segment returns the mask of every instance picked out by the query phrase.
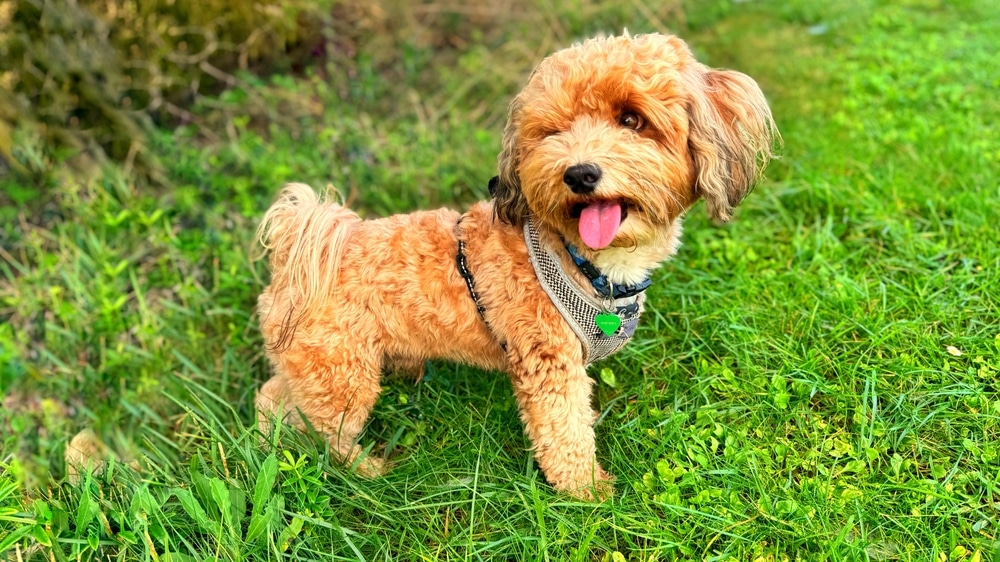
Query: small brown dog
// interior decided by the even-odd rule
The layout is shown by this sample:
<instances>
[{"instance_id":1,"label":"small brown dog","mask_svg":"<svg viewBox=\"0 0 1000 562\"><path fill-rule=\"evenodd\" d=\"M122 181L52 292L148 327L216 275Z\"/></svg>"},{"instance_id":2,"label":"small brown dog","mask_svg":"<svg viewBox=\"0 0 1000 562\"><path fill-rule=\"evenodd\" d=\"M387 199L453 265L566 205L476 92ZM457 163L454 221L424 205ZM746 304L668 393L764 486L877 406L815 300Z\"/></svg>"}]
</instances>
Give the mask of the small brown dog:
<instances>
[{"instance_id":1,"label":"small brown dog","mask_svg":"<svg viewBox=\"0 0 1000 562\"><path fill-rule=\"evenodd\" d=\"M684 42L675 37L653 34L592 39L544 59L511 104L490 201L476 204L464 214L445 209L364 221L349 209L319 198L309 186L289 184L266 214L258 234L269 254L273 280L259 299L260 321L274 375L260 391L256 402L262 427L283 411L298 425L302 415L330 440L333 449L367 475L383 470L381 459L361 456L356 440L380 392L380 376L387 367L419 371L430 357L509 372L524 425L545 478L557 489L582 497L605 497L612 493L612 478L596 461L588 364L619 349L630 338L641 310L649 272L677 251L683 213L701 196L711 217L725 221L761 175L779 138L765 99L755 82L739 72L711 69L697 62Z\"/></svg>"}]
</instances>

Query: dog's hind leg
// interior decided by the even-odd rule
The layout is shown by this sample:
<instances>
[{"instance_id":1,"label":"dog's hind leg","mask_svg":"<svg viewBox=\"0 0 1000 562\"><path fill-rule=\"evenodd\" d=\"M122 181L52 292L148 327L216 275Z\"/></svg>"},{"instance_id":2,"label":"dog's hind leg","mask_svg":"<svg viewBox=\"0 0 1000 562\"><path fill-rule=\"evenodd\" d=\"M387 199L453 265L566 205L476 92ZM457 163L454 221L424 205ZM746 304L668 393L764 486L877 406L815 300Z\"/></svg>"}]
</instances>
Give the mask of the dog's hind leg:
<instances>
[{"instance_id":1,"label":"dog's hind leg","mask_svg":"<svg viewBox=\"0 0 1000 562\"><path fill-rule=\"evenodd\" d=\"M255 404L257 414L259 431L266 436L271 432L271 420L281 419L281 421L295 425L301 425L296 408L291 401L286 379L281 375L275 375L265 383L257 393Z\"/></svg>"},{"instance_id":2,"label":"dog's hind leg","mask_svg":"<svg viewBox=\"0 0 1000 562\"><path fill-rule=\"evenodd\" d=\"M357 473L370 477L380 475L384 470L384 460L363 455L363 450L356 442L381 391L380 379L383 355L373 346L352 342L330 342L320 347L294 345L278 357L287 382L289 402L285 410L295 408L312 427L326 436L336 454L347 464L357 463Z\"/></svg>"}]
</instances>

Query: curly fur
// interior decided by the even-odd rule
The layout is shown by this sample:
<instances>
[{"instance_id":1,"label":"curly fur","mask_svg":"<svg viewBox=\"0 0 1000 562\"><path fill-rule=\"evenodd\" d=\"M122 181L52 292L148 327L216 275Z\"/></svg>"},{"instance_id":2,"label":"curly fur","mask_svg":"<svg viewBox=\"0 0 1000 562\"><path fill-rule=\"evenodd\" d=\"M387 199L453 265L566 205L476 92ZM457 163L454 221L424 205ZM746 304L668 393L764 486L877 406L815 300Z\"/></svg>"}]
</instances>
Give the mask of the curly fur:
<instances>
[{"instance_id":1,"label":"curly fur","mask_svg":"<svg viewBox=\"0 0 1000 562\"><path fill-rule=\"evenodd\" d=\"M676 37L653 35L596 38L556 53L541 62L511 106L500 153L494 200L476 204L464 215L446 209L361 221L355 213L299 184L287 185L265 216L257 237L269 252L273 279L258 300L261 325L274 375L260 390L256 401L262 427L281 414L295 424L308 423L328 436L335 451L365 474L374 475L385 469L380 459L362 455L356 441L380 391L380 376L385 369L419 369L426 359L441 358L508 372L522 419L543 473L553 486L581 497L605 497L612 492L612 478L597 462L593 426L596 416L590 404L592 380L586 374L580 341L541 288L527 254L520 226L529 215L538 225L544 243L561 255L565 266L588 291L591 286L577 273L561 242L569 241L616 283L633 283L674 254L680 240L682 215L700 196L712 217L726 221L759 178L779 138L765 100L755 82L739 72L713 70L695 61L686 45ZM595 250L582 243L574 208L596 201L616 201L625 209L620 227L609 246ZM563 182L566 168L586 161L603 171L597 188L584 196L574 192ZM485 311L484 323L455 264L459 237L464 241L467 260ZM641 126L625 126L625 114L641 116Z\"/></svg>"}]
</instances>

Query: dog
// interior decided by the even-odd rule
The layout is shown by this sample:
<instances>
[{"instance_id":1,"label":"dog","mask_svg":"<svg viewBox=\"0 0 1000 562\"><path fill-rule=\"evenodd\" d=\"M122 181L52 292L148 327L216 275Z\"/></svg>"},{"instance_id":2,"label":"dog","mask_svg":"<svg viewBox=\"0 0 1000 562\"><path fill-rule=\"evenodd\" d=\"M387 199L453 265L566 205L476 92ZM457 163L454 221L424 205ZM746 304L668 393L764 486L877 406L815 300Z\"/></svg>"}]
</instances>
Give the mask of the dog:
<instances>
[{"instance_id":1,"label":"dog","mask_svg":"<svg viewBox=\"0 0 1000 562\"><path fill-rule=\"evenodd\" d=\"M420 373L426 359L443 359L509 373L521 417L541 471L554 488L580 498L606 498L613 494L613 478L597 461L588 364L618 350L630 338L642 309L650 272L677 252L683 215L700 197L712 219L725 222L761 176L781 139L762 91L750 77L736 71L712 69L696 61L686 44L674 35L625 35L590 39L545 57L510 104L490 200L476 203L465 213L444 209L366 220L303 184L288 184L264 217L257 236L269 256L272 279L258 299L259 322L274 375L259 391L256 403L261 428L280 415L300 426L307 423L327 437L334 452L364 475L382 474L385 461L365 454L356 441L379 395L381 374L389 368Z\"/></svg>"}]
</instances>

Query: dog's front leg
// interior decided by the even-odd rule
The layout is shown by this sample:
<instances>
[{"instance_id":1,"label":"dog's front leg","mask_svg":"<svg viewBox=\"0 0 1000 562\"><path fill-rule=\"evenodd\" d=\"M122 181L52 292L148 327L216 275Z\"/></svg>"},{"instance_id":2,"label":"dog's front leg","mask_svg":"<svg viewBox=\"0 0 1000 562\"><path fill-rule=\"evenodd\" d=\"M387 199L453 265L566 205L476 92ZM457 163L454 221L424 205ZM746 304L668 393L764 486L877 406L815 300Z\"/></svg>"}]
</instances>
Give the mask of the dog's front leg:
<instances>
[{"instance_id":1,"label":"dog's front leg","mask_svg":"<svg viewBox=\"0 0 1000 562\"><path fill-rule=\"evenodd\" d=\"M514 392L519 405L521 417L534 448L537 461L548 481L557 489L585 499L605 499L613 494L613 477L603 470L596 458L596 447L593 426L597 413L591 408L591 392L593 381L588 377L581 361L563 357L554 349L543 350L534 345L523 357L511 357Z\"/></svg>"}]
</instances>

